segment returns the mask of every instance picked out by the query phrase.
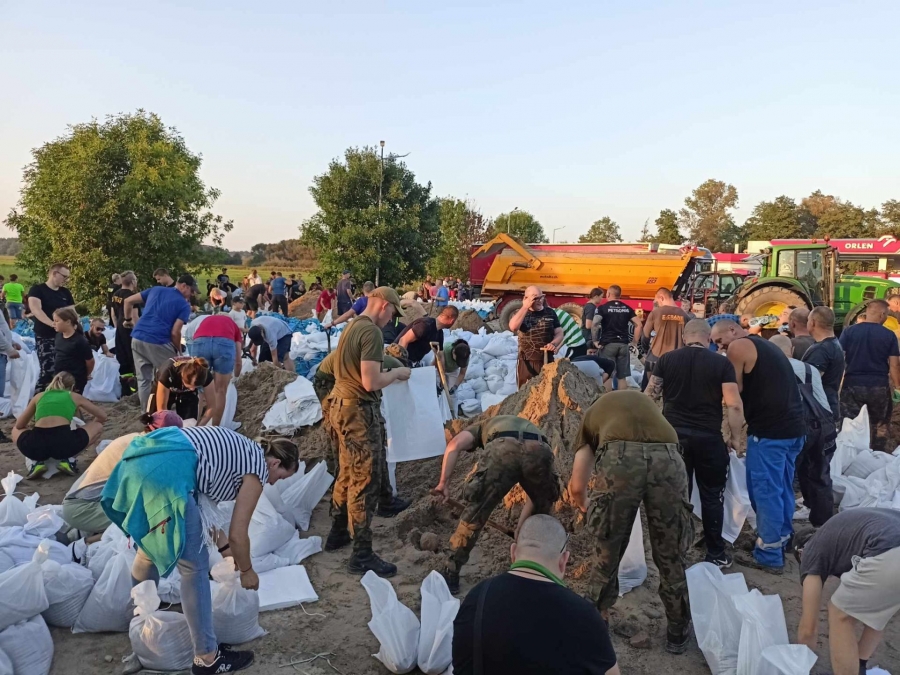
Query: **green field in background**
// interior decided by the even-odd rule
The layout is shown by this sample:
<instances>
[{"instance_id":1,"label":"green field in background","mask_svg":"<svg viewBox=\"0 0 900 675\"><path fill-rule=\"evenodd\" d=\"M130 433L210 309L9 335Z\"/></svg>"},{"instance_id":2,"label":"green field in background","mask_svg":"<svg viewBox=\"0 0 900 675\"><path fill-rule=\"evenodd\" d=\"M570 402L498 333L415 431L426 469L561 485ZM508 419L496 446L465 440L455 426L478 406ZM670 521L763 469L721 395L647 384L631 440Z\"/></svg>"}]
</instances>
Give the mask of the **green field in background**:
<instances>
[{"instance_id":1,"label":"green field in background","mask_svg":"<svg viewBox=\"0 0 900 675\"><path fill-rule=\"evenodd\" d=\"M8 282L10 274L17 274L19 277L19 282L23 284L27 289L34 280L25 270L16 263L15 256L7 255L0 255L0 273Z\"/></svg>"}]
</instances>

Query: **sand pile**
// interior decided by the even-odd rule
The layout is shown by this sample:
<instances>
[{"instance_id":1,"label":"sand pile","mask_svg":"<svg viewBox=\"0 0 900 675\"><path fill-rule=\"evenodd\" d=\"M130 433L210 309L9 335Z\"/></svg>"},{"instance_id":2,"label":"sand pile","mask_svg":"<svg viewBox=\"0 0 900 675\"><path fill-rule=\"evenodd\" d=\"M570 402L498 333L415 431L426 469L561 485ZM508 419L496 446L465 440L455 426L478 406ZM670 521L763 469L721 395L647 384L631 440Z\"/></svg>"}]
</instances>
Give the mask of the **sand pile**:
<instances>
[{"instance_id":1,"label":"sand pile","mask_svg":"<svg viewBox=\"0 0 900 675\"><path fill-rule=\"evenodd\" d=\"M109 419L105 424L103 438L114 439L126 434L143 431L143 427L140 422L141 410L139 398L136 394L122 398L114 404L101 404L106 411Z\"/></svg>"},{"instance_id":2,"label":"sand pile","mask_svg":"<svg viewBox=\"0 0 900 675\"><path fill-rule=\"evenodd\" d=\"M407 326L413 321L419 318L426 316L425 305L414 299L404 299L400 301L404 311L403 321Z\"/></svg>"},{"instance_id":3,"label":"sand pile","mask_svg":"<svg viewBox=\"0 0 900 675\"><path fill-rule=\"evenodd\" d=\"M452 330L464 330L478 335L479 330L487 326L475 310L466 310L460 313L456 321L452 327Z\"/></svg>"},{"instance_id":4,"label":"sand pile","mask_svg":"<svg viewBox=\"0 0 900 675\"><path fill-rule=\"evenodd\" d=\"M283 391L286 385L293 381L299 376L295 373L276 368L273 364L267 362L261 364L252 372L237 379L235 383L238 393L238 397L235 420L243 423L239 432L251 438L260 434L262 419L274 403L279 393Z\"/></svg>"},{"instance_id":5,"label":"sand pile","mask_svg":"<svg viewBox=\"0 0 900 675\"><path fill-rule=\"evenodd\" d=\"M306 319L313 318L317 301L322 292L318 291L310 291L305 294L296 300L290 303L288 307L289 311L289 316L301 319Z\"/></svg>"}]
</instances>

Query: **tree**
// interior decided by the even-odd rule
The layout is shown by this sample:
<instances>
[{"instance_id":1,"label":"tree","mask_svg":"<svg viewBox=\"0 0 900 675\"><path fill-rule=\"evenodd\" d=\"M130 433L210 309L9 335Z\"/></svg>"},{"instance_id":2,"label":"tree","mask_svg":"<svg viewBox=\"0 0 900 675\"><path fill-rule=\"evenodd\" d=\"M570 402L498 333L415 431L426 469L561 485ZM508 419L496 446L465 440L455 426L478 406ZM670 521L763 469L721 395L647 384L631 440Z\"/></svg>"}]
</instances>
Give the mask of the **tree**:
<instances>
[{"instance_id":1,"label":"tree","mask_svg":"<svg viewBox=\"0 0 900 675\"><path fill-rule=\"evenodd\" d=\"M896 237L900 237L900 201L896 200L888 200L882 204L881 215L881 227L878 234L891 234Z\"/></svg>"},{"instance_id":2,"label":"tree","mask_svg":"<svg viewBox=\"0 0 900 675\"><path fill-rule=\"evenodd\" d=\"M679 230L678 218L678 214L672 210L668 209L663 209L655 221L657 234L652 240L658 243L680 245L685 241Z\"/></svg>"},{"instance_id":3,"label":"tree","mask_svg":"<svg viewBox=\"0 0 900 675\"><path fill-rule=\"evenodd\" d=\"M868 211L849 202L844 201L832 195L826 195L817 190L808 197L802 200L802 205L816 221L815 237L846 238L863 238L875 236L879 229L880 224L878 211L874 209Z\"/></svg>"},{"instance_id":4,"label":"tree","mask_svg":"<svg viewBox=\"0 0 900 675\"><path fill-rule=\"evenodd\" d=\"M679 211L679 227L687 231L691 242L696 245L706 247L713 251L726 251L741 240L743 234L740 228L735 225L731 212L738 206L738 194L735 186L710 178L693 191L691 196L685 199L685 207Z\"/></svg>"},{"instance_id":5,"label":"tree","mask_svg":"<svg viewBox=\"0 0 900 675\"><path fill-rule=\"evenodd\" d=\"M605 216L593 223L587 232L579 237L579 243L621 242L622 238L620 233L618 224L607 216Z\"/></svg>"},{"instance_id":6,"label":"tree","mask_svg":"<svg viewBox=\"0 0 900 675\"><path fill-rule=\"evenodd\" d=\"M747 240L766 240L792 238L811 238L815 232L817 224L816 220L804 206L798 206L793 198L782 195L770 202L763 201L756 205L751 215L744 224Z\"/></svg>"},{"instance_id":7,"label":"tree","mask_svg":"<svg viewBox=\"0 0 900 675\"><path fill-rule=\"evenodd\" d=\"M319 210L301 226L300 243L310 247L317 258L317 272L327 279L336 280L344 268L350 269L359 281L370 279L384 285L398 286L424 276L426 263L431 259L438 242L439 227L438 204L431 196L431 184L423 185L416 182L414 174L395 156L385 157L383 165L374 148L348 148L342 161L338 159L332 161L327 172L314 178L310 191ZM379 210L379 189L381 185L382 204Z\"/></svg>"},{"instance_id":8,"label":"tree","mask_svg":"<svg viewBox=\"0 0 900 675\"><path fill-rule=\"evenodd\" d=\"M268 244L263 243L259 243L251 246L249 265L258 265L263 263L266 259L267 250Z\"/></svg>"},{"instance_id":9,"label":"tree","mask_svg":"<svg viewBox=\"0 0 900 675\"><path fill-rule=\"evenodd\" d=\"M428 266L428 271L438 276L449 276L462 279L468 279L472 245L486 242L491 224L471 204L458 199L448 197L440 200L439 207L440 239L432 259Z\"/></svg>"},{"instance_id":10,"label":"tree","mask_svg":"<svg viewBox=\"0 0 900 675\"><path fill-rule=\"evenodd\" d=\"M6 225L17 232L22 249L18 260L39 279L53 263L66 262L71 272L69 283L75 298L97 312L104 303L107 283L112 273L133 269L141 280L149 280L155 267L169 268L174 274L208 264L207 255L200 246L207 239L220 246L223 234L233 227L209 211L220 192L205 186L199 176L201 157L192 153L175 129L164 125L157 115L140 110L135 113L107 117L105 121L73 125L65 135L32 151L33 161L25 168L20 200L7 218Z\"/></svg>"},{"instance_id":11,"label":"tree","mask_svg":"<svg viewBox=\"0 0 900 675\"><path fill-rule=\"evenodd\" d=\"M548 240L540 223L528 211L516 210L510 213L501 214L494 219L493 224L486 236L490 239L500 233L508 233L527 243L547 243Z\"/></svg>"}]
</instances>

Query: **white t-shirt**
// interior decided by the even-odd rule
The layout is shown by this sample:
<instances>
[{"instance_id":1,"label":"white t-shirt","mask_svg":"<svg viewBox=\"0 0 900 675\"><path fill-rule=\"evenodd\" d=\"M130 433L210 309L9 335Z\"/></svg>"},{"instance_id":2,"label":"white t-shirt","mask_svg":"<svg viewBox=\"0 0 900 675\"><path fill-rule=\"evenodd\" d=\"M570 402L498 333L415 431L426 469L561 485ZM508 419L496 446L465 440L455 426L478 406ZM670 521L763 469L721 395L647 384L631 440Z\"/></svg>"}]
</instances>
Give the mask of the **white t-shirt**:
<instances>
[{"instance_id":1,"label":"white t-shirt","mask_svg":"<svg viewBox=\"0 0 900 675\"><path fill-rule=\"evenodd\" d=\"M239 311L235 310L231 310L229 313L230 318L237 324L238 328L242 331L246 331L246 320L247 316L244 310Z\"/></svg>"},{"instance_id":2,"label":"white t-shirt","mask_svg":"<svg viewBox=\"0 0 900 675\"><path fill-rule=\"evenodd\" d=\"M100 500L101 494L112 472L132 440L142 434L132 433L119 437L111 442L88 467L84 472L73 484L67 493L65 497L95 502Z\"/></svg>"}]
</instances>

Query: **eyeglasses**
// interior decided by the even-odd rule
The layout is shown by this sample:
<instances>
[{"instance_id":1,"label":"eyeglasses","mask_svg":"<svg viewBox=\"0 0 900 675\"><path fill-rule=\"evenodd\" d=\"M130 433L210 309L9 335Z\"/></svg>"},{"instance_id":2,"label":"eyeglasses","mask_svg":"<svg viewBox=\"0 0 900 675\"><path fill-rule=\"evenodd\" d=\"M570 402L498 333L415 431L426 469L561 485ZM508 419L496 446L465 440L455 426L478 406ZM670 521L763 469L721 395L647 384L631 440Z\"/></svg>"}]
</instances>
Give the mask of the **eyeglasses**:
<instances>
[{"instance_id":1,"label":"eyeglasses","mask_svg":"<svg viewBox=\"0 0 900 675\"><path fill-rule=\"evenodd\" d=\"M57 273L64 281L69 279L70 275L71 274L63 274L62 272L58 271L56 271L56 275Z\"/></svg>"},{"instance_id":2,"label":"eyeglasses","mask_svg":"<svg viewBox=\"0 0 900 675\"><path fill-rule=\"evenodd\" d=\"M570 539L571 533L566 533L566 538L562 547L560 551L560 555L561 554L565 552Z\"/></svg>"}]
</instances>

